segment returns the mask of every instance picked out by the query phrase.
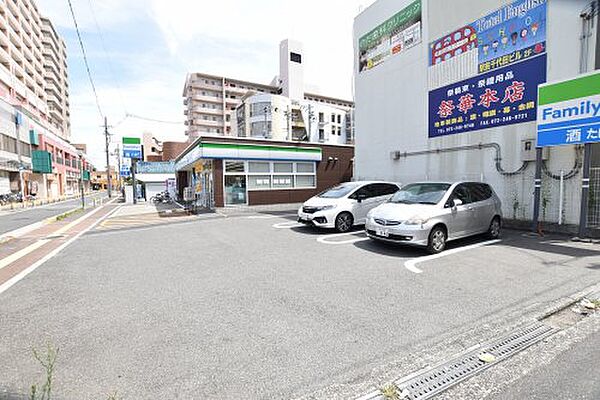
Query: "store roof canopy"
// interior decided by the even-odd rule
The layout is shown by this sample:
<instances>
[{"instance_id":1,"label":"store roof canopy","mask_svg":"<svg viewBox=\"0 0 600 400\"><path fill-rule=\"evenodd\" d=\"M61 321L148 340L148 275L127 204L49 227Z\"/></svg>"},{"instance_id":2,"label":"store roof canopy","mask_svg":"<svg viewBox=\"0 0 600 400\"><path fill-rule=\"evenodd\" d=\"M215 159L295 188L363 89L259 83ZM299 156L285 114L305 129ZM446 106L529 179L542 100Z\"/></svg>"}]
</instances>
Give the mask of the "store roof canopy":
<instances>
[{"instance_id":1,"label":"store roof canopy","mask_svg":"<svg viewBox=\"0 0 600 400\"><path fill-rule=\"evenodd\" d=\"M222 142L216 143L212 142L208 143L201 142L193 147L176 162L176 170L181 170L197 161L199 159L233 159L256 160L295 161L322 161L322 150L318 147L289 146L245 143L228 143Z\"/></svg>"}]
</instances>

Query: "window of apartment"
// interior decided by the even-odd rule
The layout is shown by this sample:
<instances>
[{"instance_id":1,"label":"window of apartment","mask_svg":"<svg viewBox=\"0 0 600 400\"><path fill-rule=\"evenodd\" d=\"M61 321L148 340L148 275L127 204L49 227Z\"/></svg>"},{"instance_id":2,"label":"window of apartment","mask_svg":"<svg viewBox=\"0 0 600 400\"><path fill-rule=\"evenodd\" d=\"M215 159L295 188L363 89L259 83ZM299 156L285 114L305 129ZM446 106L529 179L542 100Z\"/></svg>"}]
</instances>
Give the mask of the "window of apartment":
<instances>
[{"instance_id":1,"label":"window of apartment","mask_svg":"<svg viewBox=\"0 0 600 400\"><path fill-rule=\"evenodd\" d=\"M301 63L301 55L297 53L291 52L290 53L290 61L298 63Z\"/></svg>"},{"instance_id":2,"label":"window of apartment","mask_svg":"<svg viewBox=\"0 0 600 400\"><path fill-rule=\"evenodd\" d=\"M318 117L318 121L319 123L323 123L324 121L324 114L323 112L319 112Z\"/></svg>"},{"instance_id":3,"label":"window of apartment","mask_svg":"<svg viewBox=\"0 0 600 400\"><path fill-rule=\"evenodd\" d=\"M324 129L322 128L320 128L319 131L319 141L324 141L325 137Z\"/></svg>"},{"instance_id":4,"label":"window of apartment","mask_svg":"<svg viewBox=\"0 0 600 400\"><path fill-rule=\"evenodd\" d=\"M336 133L336 129L333 125L331 128L331 135L335 135Z\"/></svg>"},{"instance_id":5,"label":"window of apartment","mask_svg":"<svg viewBox=\"0 0 600 400\"><path fill-rule=\"evenodd\" d=\"M334 123L335 123L336 119L335 118L335 114L331 114L331 122Z\"/></svg>"},{"instance_id":6,"label":"window of apartment","mask_svg":"<svg viewBox=\"0 0 600 400\"><path fill-rule=\"evenodd\" d=\"M1 150L12 153L17 153L17 143L16 139L9 136L8 135L0 134L0 150Z\"/></svg>"},{"instance_id":7,"label":"window of apartment","mask_svg":"<svg viewBox=\"0 0 600 400\"><path fill-rule=\"evenodd\" d=\"M216 133L222 133L221 128L217 128L216 131Z\"/></svg>"},{"instance_id":8,"label":"window of apartment","mask_svg":"<svg viewBox=\"0 0 600 400\"><path fill-rule=\"evenodd\" d=\"M226 122L230 122L231 116L230 114L227 114L225 117Z\"/></svg>"},{"instance_id":9,"label":"window of apartment","mask_svg":"<svg viewBox=\"0 0 600 400\"><path fill-rule=\"evenodd\" d=\"M341 124L341 116L339 113L337 116L337 123L340 124Z\"/></svg>"},{"instance_id":10,"label":"window of apartment","mask_svg":"<svg viewBox=\"0 0 600 400\"><path fill-rule=\"evenodd\" d=\"M341 132L342 130L340 126L339 128L338 126L337 131L338 136L341 136Z\"/></svg>"}]
</instances>

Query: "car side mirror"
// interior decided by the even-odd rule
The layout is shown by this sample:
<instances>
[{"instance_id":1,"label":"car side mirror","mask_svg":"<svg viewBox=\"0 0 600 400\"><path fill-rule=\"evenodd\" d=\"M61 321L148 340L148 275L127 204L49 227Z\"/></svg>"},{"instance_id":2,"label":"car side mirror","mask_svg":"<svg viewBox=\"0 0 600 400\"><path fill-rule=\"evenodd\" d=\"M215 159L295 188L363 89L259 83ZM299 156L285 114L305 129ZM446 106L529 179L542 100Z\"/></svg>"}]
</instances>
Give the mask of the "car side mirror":
<instances>
[{"instance_id":1,"label":"car side mirror","mask_svg":"<svg viewBox=\"0 0 600 400\"><path fill-rule=\"evenodd\" d=\"M366 199L366 195L364 194L359 194L355 196L357 197L356 198L357 202L361 203L362 201Z\"/></svg>"},{"instance_id":2,"label":"car side mirror","mask_svg":"<svg viewBox=\"0 0 600 400\"><path fill-rule=\"evenodd\" d=\"M463 204L463 201L459 199L453 199L452 202L452 207L455 208Z\"/></svg>"}]
</instances>

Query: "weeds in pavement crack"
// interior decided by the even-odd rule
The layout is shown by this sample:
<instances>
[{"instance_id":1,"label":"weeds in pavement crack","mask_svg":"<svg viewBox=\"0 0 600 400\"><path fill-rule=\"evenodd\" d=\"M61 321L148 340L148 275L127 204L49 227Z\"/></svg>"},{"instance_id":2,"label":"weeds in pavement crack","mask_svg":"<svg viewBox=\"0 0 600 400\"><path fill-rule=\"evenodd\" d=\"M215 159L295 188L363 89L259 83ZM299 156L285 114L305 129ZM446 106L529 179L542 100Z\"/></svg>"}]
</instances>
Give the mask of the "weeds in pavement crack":
<instances>
[{"instance_id":1,"label":"weeds in pavement crack","mask_svg":"<svg viewBox=\"0 0 600 400\"><path fill-rule=\"evenodd\" d=\"M382 394L386 400L400 400L400 396L398 388L395 384L392 383L385 386L380 390Z\"/></svg>"},{"instance_id":2,"label":"weeds in pavement crack","mask_svg":"<svg viewBox=\"0 0 600 400\"><path fill-rule=\"evenodd\" d=\"M31 348L35 359L42 365L45 370L46 376L46 380L41 389L41 393L38 393L38 385L34 384L31 388L29 400L50 400L51 396L54 372L56 359L58 355L59 349L54 347L48 342L46 354L41 354L34 348Z\"/></svg>"}]
</instances>

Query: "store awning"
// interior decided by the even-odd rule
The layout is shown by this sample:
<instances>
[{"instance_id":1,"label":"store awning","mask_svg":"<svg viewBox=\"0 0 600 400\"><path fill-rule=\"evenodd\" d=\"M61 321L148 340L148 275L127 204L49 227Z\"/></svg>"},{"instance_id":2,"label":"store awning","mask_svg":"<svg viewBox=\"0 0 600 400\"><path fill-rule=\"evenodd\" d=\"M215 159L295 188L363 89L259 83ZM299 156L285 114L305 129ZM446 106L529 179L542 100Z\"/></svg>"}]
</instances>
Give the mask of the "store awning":
<instances>
[{"instance_id":1,"label":"store awning","mask_svg":"<svg viewBox=\"0 0 600 400\"><path fill-rule=\"evenodd\" d=\"M318 147L287 146L239 143L200 143L193 148L176 162L176 170L181 170L201 159L231 159L254 160L291 161L322 161L322 150Z\"/></svg>"}]
</instances>

